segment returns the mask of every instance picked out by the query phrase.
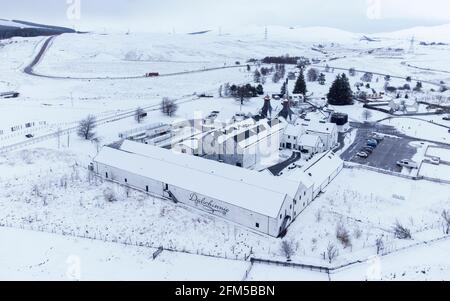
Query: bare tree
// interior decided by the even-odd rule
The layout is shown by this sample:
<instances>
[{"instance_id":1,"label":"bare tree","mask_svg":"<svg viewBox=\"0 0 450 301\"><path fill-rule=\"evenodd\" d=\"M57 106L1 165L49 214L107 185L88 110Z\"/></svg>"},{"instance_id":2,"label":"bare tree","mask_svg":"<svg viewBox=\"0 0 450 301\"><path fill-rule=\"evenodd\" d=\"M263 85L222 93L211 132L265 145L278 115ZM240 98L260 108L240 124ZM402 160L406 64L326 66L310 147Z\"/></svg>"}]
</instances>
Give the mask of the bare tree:
<instances>
[{"instance_id":1,"label":"bare tree","mask_svg":"<svg viewBox=\"0 0 450 301\"><path fill-rule=\"evenodd\" d=\"M161 103L161 112L166 115L170 117L171 117L175 114L178 109L178 105L176 104L174 100L168 99L170 98L164 97Z\"/></svg>"},{"instance_id":2,"label":"bare tree","mask_svg":"<svg viewBox=\"0 0 450 301\"><path fill-rule=\"evenodd\" d=\"M319 78L320 73L318 69L314 68L312 68L308 70L307 75L307 80L310 82L314 82L318 80Z\"/></svg>"},{"instance_id":3,"label":"bare tree","mask_svg":"<svg viewBox=\"0 0 450 301\"><path fill-rule=\"evenodd\" d=\"M334 244L330 243L329 242L326 252L326 258L330 264L338 257L339 252L337 248Z\"/></svg>"},{"instance_id":4,"label":"bare tree","mask_svg":"<svg viewBox=\"0 0 450 301\"><path fill-rule=\"evenodd\" d=\"M377 238L375 243L377 250L377 255L380 255L383 251L385 247L384 248L384 244L383 237L378 237L380 238Z\"/></svg>"},{"instance_id":5,"label":"bare tree","mask_svg":"<svg viewBox=\"0 0 450 301\"><path fill-rule=\"evenodd\" d=\"M443 228L444 234L449 235L450 233L450 212L446 210L444 210L441 215L441 216L443 220Z\"/></svg>"},{"instance_id":6,"label":"bare tree","mask_svg":"<svg viewBox=\"0 0 450 301\"><path fill-rule=\"evenodd\" d=\"M115 193L112 188L108 188L104 190L103 194L106 201L111 203L116 202L118 201L117 197Z\"/></svg>"},{"instance_id":7,"label":"bare tree","mask_svg":"<svg viewBox=\"0 0 450 301\"><path fill-rule=\"evenodd\" d=\"M407 239L411 239L412 237L410 230L405 227L402 225L397 221L395 225L394 226L394 233L396 238L405 240Z\"/></svg>"},{"instance_id":8,"label":"bare tree","mask_svg":"<svg viewBox=\"0 0 450 301\"><path fill-rule=\"evenodd\" d=\"M95 137L95 133L94 131L96 127L96 117L92 115L89 115L84 119L80 121L77 133L79 137L80 137L86 140L90 140Z\"/></svg>"},{"instance_id":9,"label":"bare tree","mask_svg":"<svg viewBox=\"0 0 450 301\"><path fill-rule=\"evenodd\" d=\"M281 246L280 249L282 254L286 257L289 262L294 254L295 256L296 250L298 247L294 240L284 240L281 242Z\"/></svg>"},{"instance_id":10,"label":"bare tree","mask_svg":"<svg viewBox=\"0 0 450 301\"><path fill-rule=\"evenodd\" d=\"M371 111L366 109L366 110L363 111L362 116L365 121L369 121L372 117L373 115Z\"/></svg>"},{"instance_id":11,"label":"bare tree","mask_svg":"<svg viewBox=\"0 0 450 301\"><path fill-rule=\"evenodd\" d=\"M136 123L141 123L145 116L145 112L142 108L138 107L135 112L135 116L134 116L136 121L138 122Z\"/></svg>"},{"instance_id":12,"label":"bare tree","mask_svg":"<svg viewBox=\"0 0 450 301\"><path fill-rule=\"evenodd\" d=\"M343 246L344 248L351 247L352 245L350 235L348 231L344 226L343 224L338 224L338 225L336 229L336 237Z\"/></svg>"}]
</instances>

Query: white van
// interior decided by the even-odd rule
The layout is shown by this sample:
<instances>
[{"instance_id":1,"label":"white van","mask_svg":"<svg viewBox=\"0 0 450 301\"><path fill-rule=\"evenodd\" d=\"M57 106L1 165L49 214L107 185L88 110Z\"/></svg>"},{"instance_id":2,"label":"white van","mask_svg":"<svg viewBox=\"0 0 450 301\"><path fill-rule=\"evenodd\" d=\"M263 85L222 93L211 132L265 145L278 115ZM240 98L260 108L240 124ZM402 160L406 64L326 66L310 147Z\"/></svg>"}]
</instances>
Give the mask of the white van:
<instances>
[{"instance_id":1,"label":"white van","mask_svg":"<svg viewBox=\"0 0 450 301\"><path fill-rule=\"evenodd\" d=\"M415 162L411 160L406 159L404 160L399 161L398 160L397 165L404 167L412 168L413 169L417 169L419 168L418 163Z\"/></svg>"}]
</instances>

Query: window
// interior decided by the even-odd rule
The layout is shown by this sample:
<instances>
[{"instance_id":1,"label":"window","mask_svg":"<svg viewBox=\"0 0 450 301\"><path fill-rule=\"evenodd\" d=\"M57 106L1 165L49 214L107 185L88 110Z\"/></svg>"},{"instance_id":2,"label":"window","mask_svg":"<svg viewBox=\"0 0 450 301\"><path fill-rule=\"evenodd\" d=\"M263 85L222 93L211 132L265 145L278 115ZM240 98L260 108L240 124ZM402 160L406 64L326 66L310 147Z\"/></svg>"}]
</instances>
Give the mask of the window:
<instances>
[{"instance_id":1,"label":"window","mask_svg":"<svg viewBox=\"0 0 450 301\"><path fill-rule=\"evenodd\" d=\"M281 220L283 216L283 215L281 213L280 218Z\"/></svg>"},{"instance_id":2,"label":"window","mask_svg":"<svg viewBox=\"0 0 450 301\"><path fill-rule=\"evenodd\" d=\"M108 173L107 171L105 175L106 177L108 180Z\"/></svg>"},{"instance_id":3,"label":"window","mask_svg":"<svg viewBox=\"0 0 450 301\"><path fill-rule=\"evenodd\" d=\"M259 228L260 226L260 224L258 223L256 223L256 228Z\"/></svg>"},{"instance_id":4,"label":"window","mask_svg":"<svg viewBox=\"0 0 450 301\"><path fill-rule=\"evenodd\" d=\"M294 198L294 205L298 204L297 203L297 202Z\"/></svg>"},{"instance_id":5,"label":"window","mask_svg":"<svg viewBox=\"0 0 450 301\"><path fill-rule=\"evenodd\" d=\"M290 209L292 209L292 205L290 205Z\"/></svg>"},{"instance_id":6,"label":"window","mask_svg":"<svg viewBox=\"0 0 450 301\"><path fill-rule=\"evenodd\" d=\"M146 192L149 192L149 186L146 186Z\"/></svg>"},{"instance_id":7,"label":"window","mask_svg":"<svg viewBox=\"0 0 450 301\"><path fill-rule=\"evenodd\" d=\"M128 183L128 181L126 177L124 181L126 182L124 183Z\"/></svg>"}]
</instances>

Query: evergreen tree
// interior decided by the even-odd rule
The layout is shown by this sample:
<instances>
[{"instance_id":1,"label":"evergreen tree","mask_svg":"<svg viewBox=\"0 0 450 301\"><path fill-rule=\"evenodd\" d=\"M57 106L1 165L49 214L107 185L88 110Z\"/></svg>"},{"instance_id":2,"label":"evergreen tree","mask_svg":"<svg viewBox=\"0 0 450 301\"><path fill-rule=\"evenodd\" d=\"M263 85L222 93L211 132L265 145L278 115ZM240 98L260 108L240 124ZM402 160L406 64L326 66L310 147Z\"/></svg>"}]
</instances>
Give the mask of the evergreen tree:
<instances>
[{"instance_id":1,"label":"evergreen tree","mask_svg":"<svg viewBox=\"0 0 450 301\"><path fill-rule=\"evenodd\" d=\"M353 100L353 93L351 89L349 81L346 75L342 74L343 75L338 75L336 79L333 83L327 96L329 104L334 105L348 105L352 104Z\"/></svg>"},{"instance_id":2,"label":"evergreen tree","mask_svg":"<svg viewBox=\"0 0 450 301\"><path fill-rule=\"evenodd\" d=\"M261 74L259 70L257 68L254 73L254 82L256 83L260 83L261 81Z\"/></svg>"},{"instance_id":3,"label":"evergreen tree","mask_svg":"<svg viewBox=\"0 0 450 301\"><path fill-rule=\"evenodd\" d=\"M264 93L264 89L262 85L260 84L256 87L256 91L258 95L263 95Z\"/></svg>"},{"instance_id":4,"label":"evergreen tree","mask_svg":"<svg viewBox=\"0 0 450 301\"><path fill-rule=\"evenodd\" d=\"M318 78L318 81L320 85L325 85L326 81L326 77L325 74L321 73L320 74Z\"/></svg>"},{"instance_id":5,"label":"evergreen tree","mask_svg":"<svg viewBox=\"0 0 450 301\"><path fill-rule=\"evenodd\" d=\"M280 94L284 96L286 95L287 90L287 86L286 82L284 82L281 88Z\"/></svg>"},{"instance_id":6,"label":"evergreen tree","mask_svg":"<svg viewBox=\"0 0 450 301\"><path fill-rule=\"evenodd\" d=\"M414 91L419 92L421 91L423 87L422 82L418 81L415 88L414 87Z\"/></svg>"},{"instance_id":7,"label":"evergreen tree","mask_svg":"<svg viewBox=\"0 0 450 301\"><path fill-rule=\"evenodd\" d=\"M273 76L272 79L273 83L278 83L281 79L280 75L278 71L276 71Z\"/></svg>"},{"instance_id":8,"label":"evergreen tree","mask_svg":"<svg viewBox=\"0 0 450 301\"><path fill-rule=\"evenodd\" d=\"M307 89L304 74L303 69L301 69L300 72L300 74L296 82L295 87L293 93L296 94L301 94L306 95L307 91Z\"/></svg>"}]
</instances>

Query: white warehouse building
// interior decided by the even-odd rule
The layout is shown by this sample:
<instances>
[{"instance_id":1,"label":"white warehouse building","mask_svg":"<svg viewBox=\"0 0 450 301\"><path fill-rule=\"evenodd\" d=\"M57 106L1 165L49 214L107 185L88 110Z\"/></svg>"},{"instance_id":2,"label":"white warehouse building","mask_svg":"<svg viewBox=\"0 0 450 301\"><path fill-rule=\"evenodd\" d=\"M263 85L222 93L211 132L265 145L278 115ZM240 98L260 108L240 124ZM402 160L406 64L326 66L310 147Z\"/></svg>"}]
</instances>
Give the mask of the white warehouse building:
<instances>
[{"instance_id":1,"label":"white warehouse building","mask_svg":"<svg viewBox=\"0 0 450 301\"><path fill-rule=\"evenodd\" d=\"M288 227L313 200L314 184L306 174L298 175L293 179L282 178L201 158L131 141L125 140L121 146L111 147L106 145L94 160L91 167L100 177L150 194L162 198L185 204L202 211L274 237L278 237L286 232Z\"/></svg>"}]
</instances>

